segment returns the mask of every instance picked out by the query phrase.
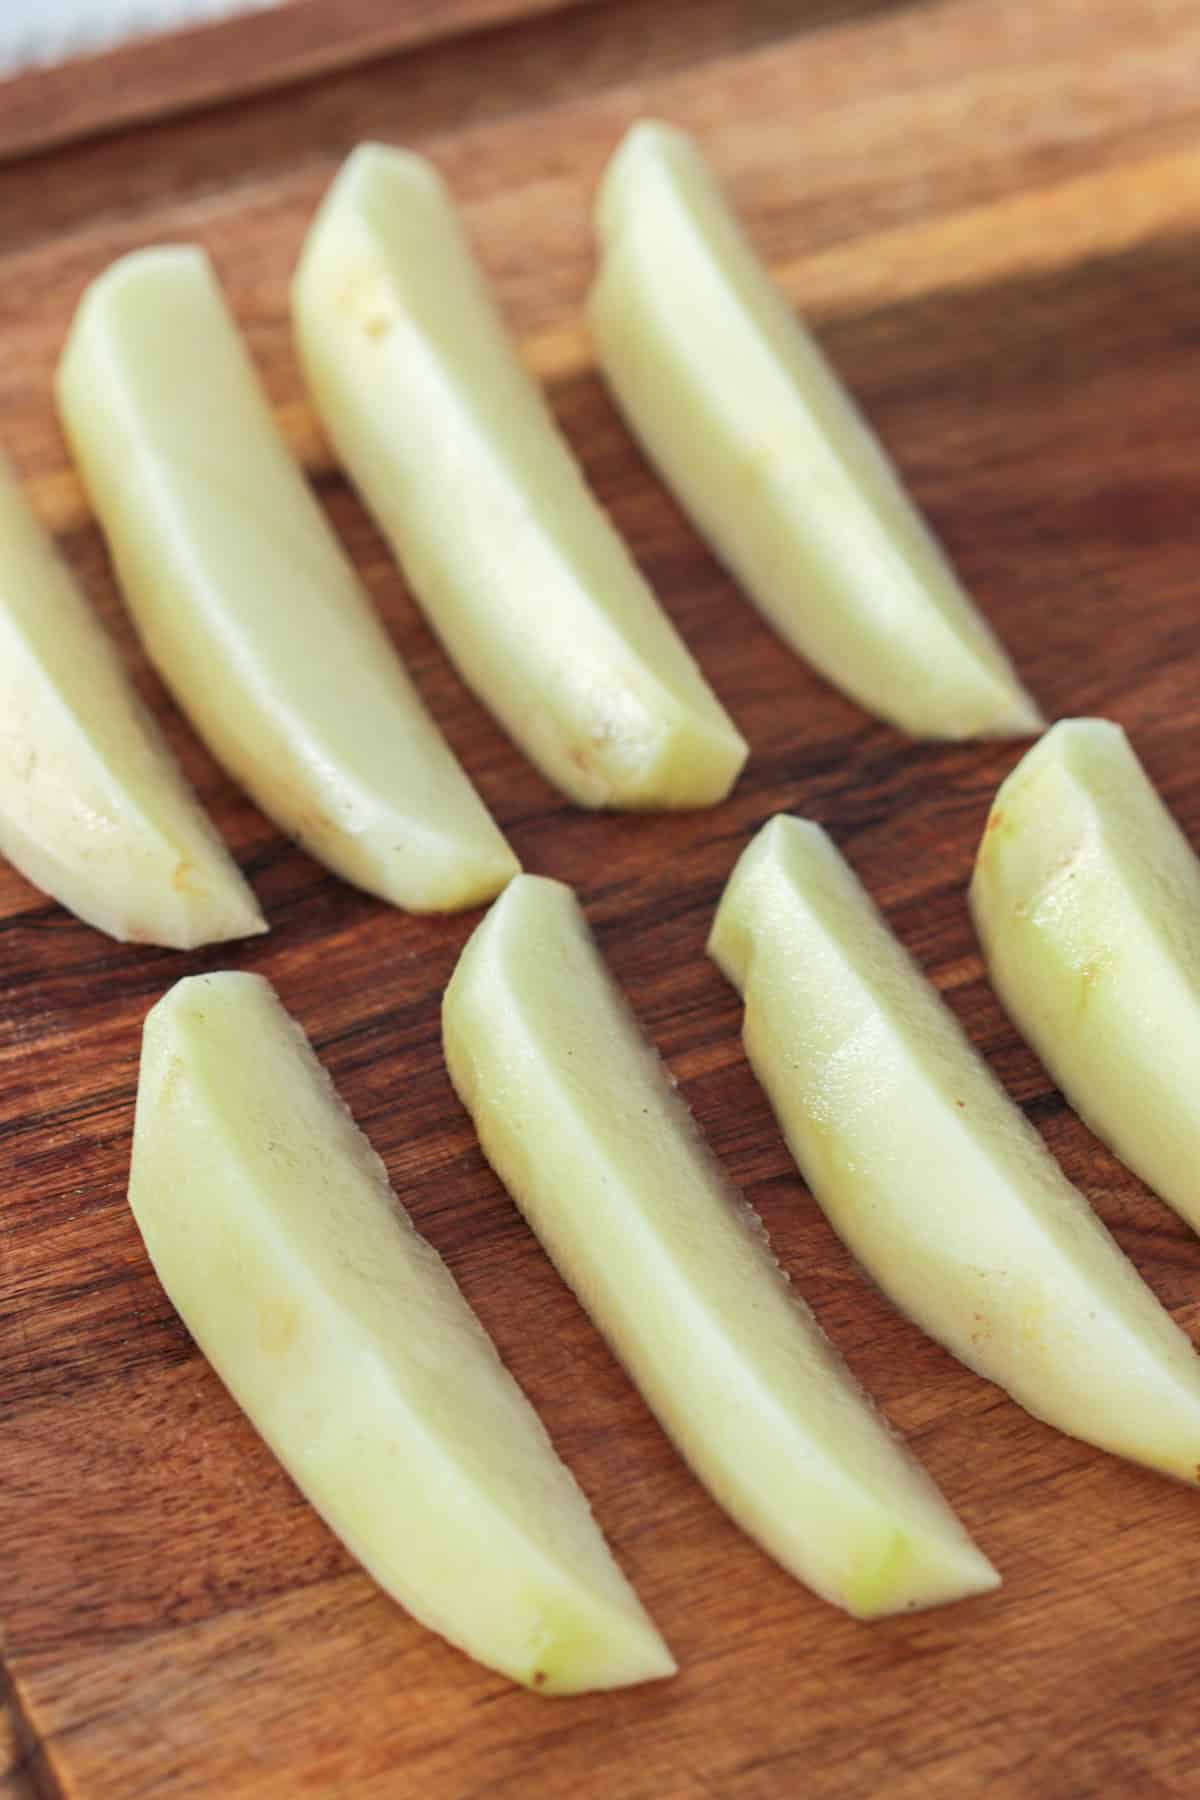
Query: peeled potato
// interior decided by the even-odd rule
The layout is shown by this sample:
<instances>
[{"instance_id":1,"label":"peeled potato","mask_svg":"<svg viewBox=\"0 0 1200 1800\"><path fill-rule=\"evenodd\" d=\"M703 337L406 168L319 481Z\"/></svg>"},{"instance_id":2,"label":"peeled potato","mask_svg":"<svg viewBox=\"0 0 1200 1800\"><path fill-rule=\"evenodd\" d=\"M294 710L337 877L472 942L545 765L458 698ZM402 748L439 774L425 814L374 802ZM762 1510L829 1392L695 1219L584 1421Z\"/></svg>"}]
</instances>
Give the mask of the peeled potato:
<instances>
[{"instance_id":1,"label":"peeled potato","mask_svg":"<svg viewBox=\"0 0 1200 1800\"><path fill-rule=\"evenodd\" d=\"M116 651L53 545L40 529L14 480L0 462L0 850L25 876L88 923L116 938L185 949L267 930L259 908L133 688Z\"/></svg>"},{"instance_id":2,"label":"peeled potato","mask_svg":"<svg viewBox=\"0 0 1200 1800\"><path fill-rule=\"evenodd\" d=\"M463 952L443 1001L444 1046L452 1081L475 1123L485 1153L547 1250L701 1481L730 1515L780 1563L829 1601L864 1619L989 1590L999 1579L920 1466L891 1434L777 1267L759 1222L727 1182L604 968L571 890L553 881L522 875L491 909Z\"/></svg>"},{"instance_id":3,"label":"peeled potato","mask_svg":"<svg viewBox=\"0 0 1200 1800\"><path fill-rule=\"evenodd\" d=\"M340 1101L304 1037L261 977L227 973L181 980L150 1012L144 1034L128 1198L160 1280L200 1348L311 1503L375 1579L417 1618L478 1660L547 1695L614 1687L672 1674L675 1663L608 1550L583 1496L438 1255L413 1227L389 1185L383 1165Z\"/></svg>"},{"instance_id":4,"label":"peeled potato","mask_svg":"<svg viewBox=\"0 0 1200 1800\"><path fill-rule=\"evenodd\" d=\"M1079 1113L1104 1141L1195 1228L1200 1230L1200 1106L1192 1073L1200 1064L1200 861L1158 796L1119 726L1103 719L1070 719L1058 723L1028 752L997 792L975 864L970 900L993 984L1009 1012Z\"/></svg>"},{"instance_id":5,"label":"peeled potato","mask_svg":"<svg viewBox=\"0 0 1200 1800\"><path fill-rule=\"evenodd\" d=\"M427 712L277 427L206 258L196 248L175 246L128 255L93 283L81 301L58 372L58 398L64 426L111 549L121 585L149 655L216 756L279 826L346 879L410 911L467 908L495 895L519 865Z\"/></svg>"},{"instance_id":6,"label":"peeled potato","mask_svg":"<svg viewBox=\"0 0 1200 1800\"><path fill-rule=\"evenodd\" d=\"M792 313L746 239L695 145L681 131L646 120L629 131L605 174L596 213L602 263L588 305L599 363L632 429L703 535L783 639L862 706L919 738L1025 735L1039 728L1040 717L998 641L907 496L894 469L816 342Z\"/></svg>"},{"instance_id":7,"label":"peeled potato","mask_svg":"<svg viewBox=\"0 0 1200 1800\"><path fill-rule=\"evenodd\" d=\"M710 954L745 998L744 1044L803 1174L834 1227L887 1295L971 1367L1002 1386L1030 1412L1067 1433L1195 1484L1200 1477L1200 1358L963 1035L953 1015L889 931L864 890L818 825L779 815L762 829L743 854L724 892L710 939Z\"/></svg>"},{"instance_id":8,"label":"peeled potato","mask_svg":"<svg viewBox=\"0 0 1200 1800\"><path fill-rule=\"evenodd\" d=\"M388 539L418 599L461 674L546 777L581 806L633 809L701 807L725 797L743 765L747 748L588 488L537 387L519 361L485 287L444 186L430 164L414 155L367 143L349 157L325 200L306 240L292 295L297 344L318 411L339 455Z\"/></svg>"}]
</instances>

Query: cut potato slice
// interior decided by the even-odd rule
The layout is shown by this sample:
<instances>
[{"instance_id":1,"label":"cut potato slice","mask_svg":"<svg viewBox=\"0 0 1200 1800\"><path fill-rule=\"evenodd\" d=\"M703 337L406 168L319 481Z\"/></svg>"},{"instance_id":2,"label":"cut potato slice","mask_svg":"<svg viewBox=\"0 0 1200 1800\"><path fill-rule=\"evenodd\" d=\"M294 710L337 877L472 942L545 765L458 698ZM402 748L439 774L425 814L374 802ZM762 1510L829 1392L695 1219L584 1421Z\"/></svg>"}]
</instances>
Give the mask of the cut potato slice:
<instances>
[{"instance_id":1,"label":"cut potato slice","mask_svg":"<svg viewBox=\"0 0 1200 1800\"><path fill-rule=\"evenodd\" d=\"M0 850L26 877L85 921L115 938L183 949L267 930L257 903L204 813L68 568L37 523L6 466L0 461Z\"/></svg>"},{"instance_id":2,"label":"cut potato slice","mask_svg":"<svg viewBox=\"0 0 1200 1800\"><path fill-rule=\"evenodd\" d=\"M1040 718L994 635L967 595L846 390L761 266L692 141L666 125L644 121L629 132L605 174L596 213L603 261L589 301L592 333L602 368L633 430L698 527L784 640L866 708L918 737L955 738L1029 733L1039 728Z\"/></svg>"},{"instance_id":3,"label":"cut potato slice","mask_svg":"<svg viewBox=\"0 0 1200 1800\"><path fill-rule=\"evenodd\" d=\"M813 1193L850 1249L896 1303L972 1368L996 1382L1035 1415L1073 1435L1193 1483L1200 1477L1200 1359L973 1049L944 1003L892 935L863 889L818 825L776 816L744 851L725 891L710 939L709 952L745 998L745 1047Z\"/></svg>"},{"instance_id":4,"label":"cut potato slice","mask_svg":"<svg viewBox=\"0 0 1200 1800\"><path fill-rule=\"evenodd\" d=\"M148 652L209 746L270 817L345 879L415 912L457 909L493 897L518 864L420 701L356 577L278 431L205 256L193 247L145 251L124 258L91 286L80 305L58 375L62 418Z\"/></svg>"},{"instance_id":5,"label":"cut potato slice","mask_svg":"<svg viewBox=\"0 0 1200 1800\"><path fill-rule=\"evenodd\" d=\"M151 1011L145 1024L129 1193L131 1206L162 1284L203 1352L312 1504L379 1583L421 1621L480 1661L547 1695L618 1686L670 1675L674 1662L608 1550L585 1500L437 1253L415 1230L390 1188L383 1165L344 1107L304 1036L261 977L230 973L181 980Z\"/></svg>"},{"instance_id":6,"label":"cut potato slice","mask_svg":"<svg viewBox=\"0 0 1200 1800\"><path fill-rule=\"evenodd\" d=\"M521 876L492 908L469 942L444 996L444 1047L452 1081L476 1124L484 1151L548 1251L693 1469L731 1516L785 1567L830 1601L865 1619L991 1589L998 1578L919 1465L889 1432L775 1264L758 1219L726 1181L600 960L570 889L544 879Z\"/></svg>"},{"instance_id":7,"label":"cut potato slice","mask_svg":"<svg viewBox=\"0 0 1200 1800\"><path fill-rule=\"evenodd\" d=\"M747 749L587 487L576 462L505 333L440 179L423 158L366 144L349 157L310 230L292 292L298 346L318 410L344 464L387 536L415 593L462 675L546 777L582 806L627 808L708 806L728 793L744 761Z\"/></svg>"},{"instance_id":8,"label":"cut potato slice","mask_svg":"<svg viewBox=\"0 0 1200 1800\"><path fill-rule=\"evenodd\" d=\"M972 908L994 986L1013 1019L1084 1120L1132 1169L1200 1231L1200 1111L1193 1074L1200 1062L1200 862L1157 795L1119 725L1097 718L1060 721L1031 749L998 791L979 850L971 890Z\"/></svg>"}]
</instances>

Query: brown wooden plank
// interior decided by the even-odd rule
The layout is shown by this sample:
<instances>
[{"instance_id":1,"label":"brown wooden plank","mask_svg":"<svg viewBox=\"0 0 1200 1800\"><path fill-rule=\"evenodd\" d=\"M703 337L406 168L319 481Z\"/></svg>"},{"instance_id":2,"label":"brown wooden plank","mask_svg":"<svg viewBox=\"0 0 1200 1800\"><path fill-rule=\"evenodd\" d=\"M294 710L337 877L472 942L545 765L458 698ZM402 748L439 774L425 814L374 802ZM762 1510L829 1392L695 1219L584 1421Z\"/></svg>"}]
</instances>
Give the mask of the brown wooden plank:
<instances>
[{"instance_id":1,"label":"brown wooden plank","mask_svg":"<svg viewBox=\"0 0 1200 1800\"><path fill-rule=\"evenodd\" d=\"M746 777L724 807L687 819L592 818L567 811L460 688L360 508L329 468L287 345L285 285L306 219L339 150L386 119L387 85L367 69L277 103L151 130L29 165L84 184L84 211L53 201L40 243L31 198L0 282L0 428L272 917L271 936L235 950L181 956L107 944L2 870L0 877L0 1559L0 1621L46 1782L84 1800L165 1795L624 1796L931 1800L1190 1796L1198 1791L1195 1496L1054 1435L953 1363L865 1285L799 1184L737 1043L738 1004L701 953L721 881L750 830L781 806L825 820L998 1071L1184 1326L1200 1328L1200 1244L1089 1138L1011 1030L987 988L962 898L975 843L1014 746L919 747L870 722L781 649L713 564L631 446L592 369L578 319L590 264L587 209L598 167L628 118L653 109L701 131L788 291L805 305L1050 713L1105 711L1123 720L1185 828L1200 843L1200 634L1195 615L1194 292L1200 110L1186 72L1200 46L1200 10L1176 0L1143 14L1119 0L1015 12L977 0L866 14L809 34L705 0L703 54L633 44L622 5L497 33L486 70L439 47L437 97L414 96L415 132L445 167L527 352L599 491L753 745ZM281 414L421 687L529 866L576 883L619 977L726 1163L763 1214L782 1260L856 1370L927 1462L1007 1579L987 1601L869 1628L846 1621L779 1573L730 1526L691 1480L490 1177L440 1066L437 1001L472 920L408 920L343 887L278 838L187 735L133 642L53 425L48 379L77 292L112 254L178 234L212 248ZM383 1600L309 1512L191 1347L148 1268L123 1198L140 1018L178 973L229 964L264 970L306 1025L423 1229L443 1252L575 1471L684 1666L678 1681L643 1692L548 1705L469 1665ZM0 172L0 222L21 191Z\"/></svg>"},{"instance_id":2,"label":"brown wooden plank","mask_svg":"<svg viewBox=\"0 0 1200 1800\"><path fill-rule=\"evenodd\" d=\"M160 121L90 141L85 155L71 147L38 158L36 181L22 162L0 162L0 253L119 217L148 216L194 197L212 197L295 175L298 166L339 158L364 136L424 145L447 137L463 144L471 129L586 99L738 56L796 30L797 0L689 0L687 30L681 31L671 7L647 8L643 0L605 0L599 5L571 6L486 33L447 38L337 74L305 87L302 107L290 91L260 93L250 105L213 107L189 118ZM898 8L905 0L804 0L806 39L821 53L821 27ZM514 147L529 153L528 130L519 131Z\"/></svg>"},{"instance_id":3,"label":"brown wooden plank","mask_svg":"<svg viewBox=\"0 0 1200 1800\"><path fill-rule=\"evenodd\" d=\"M54 66L30 69L0 86L0 160L26 157L37 151L140 122L243 99L425 43L580 4L586 0L288 0L285 6L146 37Z\"/></svg>"},{"instance_id":4,"label":"brown wooden plank","mask_svg":"<svg viewBox=\"0 0 1200 1800\"><path fill-rule=\"evenodd\" d=\"M705 134L764 248L803 305L838 307L840 294L886 293L890 284L970 279L1043 259L1100 254L1141 230L1189 229L1191 113L1178 68L1200 57L1200 15L1191 0L1170 0L1158 9L1161 29L1139 39L1138 85L1113 84L1100 106L1077 50L1084 11L1098 68L1120 62L1126 0L1059 8L1036 37L1014 35L987 1L873 19L747 51L772 18L769 4L752 20L726 0L711 0L697 31L711 58L677 68L678 30L651 46L630 43L620 7L543 22L556 47L539 61L526 38L510 46L517 66L552 103L535 117L515 107L518 81L500 118L479 117L461 97L471 79L490 96L506 88L502 60L469 61L419 84L403 135L442 161L517 330L548 333L570 340L591 267L589 197L609 149L652 92L656 109ZM259 117L255 108L195 147L204 123L113 140L116 163L97 176L98 145L46 190L14 170L0 172L0 230L47 228L45 241L6 261L0 327L10 358L0 370L0 429L33 474L63 477L64 455L45 397L70 308L82 285L115 254L161 238L196 236L217 256L300 443L319 458L319 441L303 411L285 320L286 282L307 220L339 154L359 137L339 109L371 108L360 129L375 134L396 111L391 81L379 92L353 90L325 117L318 88L310 95L321 156L313 165L302 115ZM795 96L803 96L813 145L796 176ZM445 85L464 126L448 133L443 101L425 117L419 97ZM537 220L537 254L526 263L514 245L513 218ZM1111 190L1072 183L1110 168L1120 175ZM1054 94L1054 104L1013 110L1015 95ZM964 139L953 158L944 149L958 109ZM244 184L277 154L286 172ZM212 187L214 173L238 170L244 185ZM864 91L884 91L866 130ZM60 188L83 213L54 214ZM738 52L710 64L725 31ZM974 163L966 151L982 136L993 148ZM69 480L59 501L65 521L74 503ZM1153 152L1183 143L1181 163ZM58 242L59 223L89 221ZM975 212L1011 195L1013 209ZM848 67L862 70L863 86L845 79ZM907 104L897 105L888 83L900 85Z\"/></svg>"}]
</instances>

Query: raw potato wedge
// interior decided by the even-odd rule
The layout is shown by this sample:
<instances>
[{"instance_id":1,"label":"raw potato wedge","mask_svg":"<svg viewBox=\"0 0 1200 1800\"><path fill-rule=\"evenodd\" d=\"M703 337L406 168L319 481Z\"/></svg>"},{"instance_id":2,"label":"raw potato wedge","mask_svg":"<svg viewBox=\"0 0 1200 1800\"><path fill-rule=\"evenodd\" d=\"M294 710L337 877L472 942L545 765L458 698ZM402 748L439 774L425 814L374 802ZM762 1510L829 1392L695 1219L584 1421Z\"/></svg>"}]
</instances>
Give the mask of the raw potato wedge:
<instances>
[{"instance_id":1,"label":"raw potato wedge","mask_svg":"<svg viewBox=\"0 0 1200 1800\"><path fill-rule=\"evenodd\" d=\"M1194 1080L1200 1061L1200 863L1156 793L1119 725L1098 718L1060 721L1029 751L997 792L978 854L971 889L972 909L994 987L1010 1014L1083 1119L1133 1170L1200 1231L1200 1107Z\"/></svg>"},{"instance_id":2,"label":"raw potato wedge","mask_svg":"<svg viewBox=\"0 0 1200 1800\"><path fill-rule=\"evenodd\" d=\"M724 892L708 951L745 999L745 1047L807 1182L838 1233L885 1292L924 1329L1040 1418L1079 1438L1193 1483L1200 1479L1200 1359L964 1036L952 1014L898 942L828 838L817 825L780 815L765 826L742 855Z\"/></svg>"},{"instance_id":3,"label":"raw potato wedge","mask_svg":"<svg viewBox=\"0 0 1200 1800\"><path fill-rule=\"evenodd\" d=\"M588 807L688 809L723 799L741 770L747 749L590 491L540 392L511 346L443 185L431 165L416 156L369 143L349 157L311 227L293 287L293 313L299 350L316 405L337 452L395 551L411 586L461 674L545 776L576 802Z\"/></svg>"},{"instance_id":4,"label":"raw potato wedge","mask_svg":"<svg viewBox=\"0 0 1200 1800\"><path fill-rule=\"evenodd\" d=\"M419 699L367 597L278 430L205 256L195 247L170 247L128 255L92 284L80 304L58 374L58 396L64 425L114 557L119 579L151 658L212 750L269 816L320 860L360 887L413 911L455 910L492 898L519 865Z\"/></svg>"},{"instance_id":5,"label":"raw potato wedge","mask_svg":"<svg viewBox=\"0 0 1200 1800\"><path fill-rule=\"evenodd\" d=\"M1004 652L901 486L898 475L813 338L795 318L739 227L695 145L681 132L655 122L634 125L606 171L596 211L602 263L588 305L600 365L632 429L699 529L783 639L861 705L917 737L952 738L1030 733L1041 721Z\"/></svg>"},{"instance_id":6,"label":"raw potato wedge","mask_svg":"<svg viewBox=\"0 0 1200 1800\"><path fill-rule=\"evenodd\" d=\"M472 935L447 990L443 1010L444 1047L452 1081L475 1123L485 1153L547 1250L701 1481L736 1521L784 1566L827 1599L864 1619L990 1590L999 1580L928 1477L879 1417L776 1265L759 1221L727 1182L604 967L571 890L553 881L523 875L512 884Z\"/></svg>"},{"instance_id":7,"label":"raw potato wedge","mask_svg":"<svg viewBox=\"0 0 1200 1800\"><path fill-rule=\"evenodd\" d=\"M119 656L51 542L41 530L5 464L0 460L0 850L31 881L88 923L118 939L185 949L267 930L254 897L221 842L125 673Z\"/></svg>"},{"instance_id":8,"label":"raw potato wedge","mask_svg":"<svg viewBox=\"0 0 1200 1800\"><path fill-rule=\"evenodd\" d=\"M229 973L183 979L152 1009L145 1023L129 1192L130 1204L163 1287L216 1371L314 1507L376 1580L419 1620L486 1665L547 1695L613 1687L670 1675L675 1663L608 1550L583 1496L435 1250L418 1234L390 1188L383 1165L340 1101L305 1037L261 977Z\"/></svg>"}]
</instances>

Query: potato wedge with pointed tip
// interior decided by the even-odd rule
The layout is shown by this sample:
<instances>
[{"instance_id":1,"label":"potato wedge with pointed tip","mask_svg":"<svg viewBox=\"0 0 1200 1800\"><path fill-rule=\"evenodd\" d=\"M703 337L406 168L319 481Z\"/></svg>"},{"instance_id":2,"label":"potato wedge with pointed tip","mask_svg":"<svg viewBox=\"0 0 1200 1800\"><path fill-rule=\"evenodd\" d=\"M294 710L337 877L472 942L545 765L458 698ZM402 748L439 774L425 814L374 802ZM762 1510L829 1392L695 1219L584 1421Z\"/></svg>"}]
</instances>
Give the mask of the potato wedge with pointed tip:
<instances>
[{"instance_id":1,"label":"potato wedge with pointed tip","mask_svg":"<svg viewBox=\"0 0 1200 1800\"><path fill-rule=\"evenodd\" d=\"M1195 1093L1195 1071L1200 1065L1200 862L1157 794L1119 726L1103 719L1072 719L1059 722L1027 753L997 792L976 860L970 901L993 985L1009 1013L1088 1126L1196 1229L1200 1231L1200 1104Z\"/></svg>"},{"instance_id":2,"label":"potato wedge with pointed tip","mask_svg":"<svg viewBox=\"0 0 1200 1800\"><path fill-rule=\"evenodd\" d=\"M675 1663L609 1552L581 1493L436 1252L415 1230L389 1185L383 1165L354 1123L303 1035L261 977L229 973L181 980L151 1011L145 1023L129 1192L131 1206L163 1287L216 1371L315 1508L379 1584L425 1624L485 1664L547 1695L614 1687L672 1674Z\"/></svg>"},{"instance_id":3,"label":"potato wedge with pointed tip","mask_svg":"<svg viewBox=\"0 0 1200 1800\"><path fill-rule=\"evenodd\" d=\"M923 1470L889 1432L777 1267L759 1221L726 1181L604 967L571 890L550 880L523 876L514 882L471 937L446 991L443 1010L444 1047L452 1081L475 1123L485 1153L549 1253L699 1478L736 1521L784 1566L824 1597L863 1619L943 1602L992 1588L998 1578Z\"/></svg>"},{"instance_id":4,"label":"potato wedge with pointed tip","mask_svg":"<svg viewBox=\"0 0 1200 1800\"><path fill-rule=\"evenodd\" d=\"M389 541L417 598L463 677L547 778L581 806L625 808L699 808L723 799L740 771L747 749L588 487L544 400L512 348L439 176L421 157L367 143L346 162L311 227L294 283L292 301L298 347L315 403L339 455Z\"/></svg>"},{"instance_id":5,"label":"potato wedge with pointed tip","mask_svg":"<svg viewBox=\"0 0 1200 1800\"><path fill-rule=\"evenodd\" d=\"M63 423L110 546L125 595L151 658L214 753L274 822L346 879L410 911L444 911L492 898L519 865L426 711L303 476L283 443L207 260L197 248L171 247L132 254L115 264L88 289L79 307L57 375Z\"/></svg>"},{"instance_id":6,"label":"potato wedge with pointed tip","mask_svg":"<svg viewBox=\"0 0 1200 1800\"><path fill-rule=\"evenodd\" d=\"M117 939L184 949L267 930L254 896L224 847L125 673L120 657L49 538L43 533L6 466L0 461L0 850L27 878L87 922Z\"/></svg>"},{"instance_id":7,"label":"potato wedge with pointed tip","mask_svg":"<svg viewBox=\"0 0 1200 1800\"><path fill-rule=\"evenodd\" d=\"M737 863L717 912L708 950L745 1000L744 1044L803 1174L834 1227L881 1288L924 1329L1043 1420L1079 1438L1192 1483L1200 1477L1200 1358L965 1038L952 1014L898 942L826 835L814 824L779 815L761 830Z\"/></svg>"},{"instance_id":8,"label":"potato wedge with pointed tip","mask_svg":"<svg viewBox=\"0 0 1200 1800\"><path fill-rule=\"evenodd\" d=\"M588 306L600 366L634 432L699 529L783 639L862 706L919 738L1025 735L1039 728L1040 718L988 624L969 599L941 549L902 488L898 475L814 340L796 319L753 251L692 140L666 125L645 120L630 130L606 171L595 213L602 260Z\"/></svg>"}]
</instances>

